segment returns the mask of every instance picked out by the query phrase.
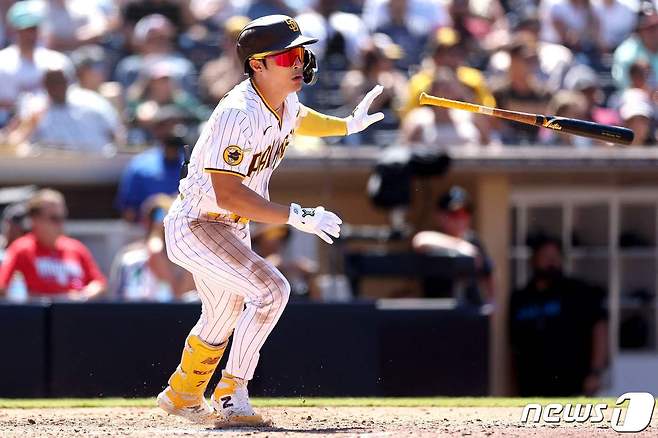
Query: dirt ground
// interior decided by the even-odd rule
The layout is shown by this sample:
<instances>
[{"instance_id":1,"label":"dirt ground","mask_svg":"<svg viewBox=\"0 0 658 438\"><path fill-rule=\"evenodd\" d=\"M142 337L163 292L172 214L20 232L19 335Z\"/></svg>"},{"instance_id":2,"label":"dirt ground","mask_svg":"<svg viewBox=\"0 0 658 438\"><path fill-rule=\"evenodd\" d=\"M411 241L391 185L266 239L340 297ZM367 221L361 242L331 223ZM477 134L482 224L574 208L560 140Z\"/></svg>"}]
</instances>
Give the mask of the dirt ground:
<instances>
[{"instance_id":1,"label":"dirt ground","mask_svg":"<svg viewBox=\"0 0 658 438\"><path fill-rule=\"evenodd\" d=\"M0 409L0 438L59 437L156 437L173 436L196 437L228 436L249 437L317 437L329 435L338 435L342 437L399 437L403 436L426 437L566 437L608 437L619 436L605 421L599 425L586 424L566 425L524 425L519 422L522 408L384 408L322 407L296 408L263 408L259 411L274 422L272 428L216 430L206 426L194 425L184 420L167 415L154 408L4 409ZM642 433L628 435L635 437L658 436L658 415L654 414L652 424Z\"/></svg>"}]
</instances>

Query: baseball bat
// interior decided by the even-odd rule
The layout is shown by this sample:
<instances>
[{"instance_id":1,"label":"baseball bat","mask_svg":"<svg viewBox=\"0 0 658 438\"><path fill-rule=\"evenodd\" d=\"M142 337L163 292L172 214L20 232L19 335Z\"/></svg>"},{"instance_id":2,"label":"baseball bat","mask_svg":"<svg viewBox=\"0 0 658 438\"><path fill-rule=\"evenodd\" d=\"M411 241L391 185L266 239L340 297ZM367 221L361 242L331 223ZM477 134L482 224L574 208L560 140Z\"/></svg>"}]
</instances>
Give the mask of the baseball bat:
<instances>
[{"instance_id":1,"label":"baseball bat","mask_svg":"<svg viewBox=\"0 0 658 438\"><path fill-rule=\"evenodd\" d=\"M549 116L499 109L433 96L423 92L419 99L419 103L453 109L463 110L496 117L531 125L539 126L559 132L582 136L610 142L628 145L632 143L634 136L633 130L621 127L600 124L583 120L556 116Z\"/></svg>"}]
</instances>

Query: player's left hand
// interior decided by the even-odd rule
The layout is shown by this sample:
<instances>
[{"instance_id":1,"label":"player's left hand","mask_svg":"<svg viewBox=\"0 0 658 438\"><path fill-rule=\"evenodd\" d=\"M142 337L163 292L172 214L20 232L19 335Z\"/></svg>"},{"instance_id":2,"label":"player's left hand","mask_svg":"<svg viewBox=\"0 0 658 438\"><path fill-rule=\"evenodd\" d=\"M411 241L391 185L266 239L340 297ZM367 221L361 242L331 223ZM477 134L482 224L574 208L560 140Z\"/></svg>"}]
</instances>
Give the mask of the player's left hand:
<instances>
[{"instance_id":1,"label":"player's left hand","mask_svg":"<svg viewBox=\"0 0 658 438\"><path fill-rule=\"evenodd\" d=\"M383 89L383 85L376 85L373 89L369 91L361 102L356 107L350 116L346 117L347 129L347 135L348 135L362 131L372 124L381 120L384 118L384 114L381 112L369 115L368 111L374 99L382 93Z\"/></svg>"}]
</instances>

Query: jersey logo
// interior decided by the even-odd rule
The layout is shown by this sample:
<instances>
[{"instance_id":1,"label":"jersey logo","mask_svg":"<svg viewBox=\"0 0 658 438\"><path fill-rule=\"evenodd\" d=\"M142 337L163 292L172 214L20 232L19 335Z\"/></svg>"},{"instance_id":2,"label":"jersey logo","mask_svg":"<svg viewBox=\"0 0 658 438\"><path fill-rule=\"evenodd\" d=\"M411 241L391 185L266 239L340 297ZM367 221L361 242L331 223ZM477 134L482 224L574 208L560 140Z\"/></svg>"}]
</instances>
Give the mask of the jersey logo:
<instances>
[{"instance_id":1,"label":"jersey logo","mask_svg":"<svg viewBox=\"0 0 658 438\"><path fill-rule=\"evenodd\" d=\"M297 32L299 31L299 27L298 24L292 19L290 18L285 20L288 26L292 31Z\"/></svg>"},{"instance_id":2,"label":"jersey logo","mask_svg":"<svg viewBox=\"0 0 658 438\"><path fill-rule=\"evenodd\" d=\"M229 145L225 150L223 154L224 161L228 164L232 166L236 166L240 164L244 157L244 152L239 146L235 145Z\"/></svg>"}]
</instances>

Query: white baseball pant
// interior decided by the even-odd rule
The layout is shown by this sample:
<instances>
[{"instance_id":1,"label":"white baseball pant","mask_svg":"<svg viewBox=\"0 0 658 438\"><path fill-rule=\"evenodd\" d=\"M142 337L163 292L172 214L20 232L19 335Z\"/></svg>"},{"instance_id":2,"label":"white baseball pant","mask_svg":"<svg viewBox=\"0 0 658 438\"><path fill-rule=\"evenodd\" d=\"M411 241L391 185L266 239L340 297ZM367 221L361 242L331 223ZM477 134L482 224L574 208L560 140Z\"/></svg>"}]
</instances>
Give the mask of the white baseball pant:
<instances>
[{"instance_id":1,"label":"white baseball pant","mask_svg":"<svg viewBox=\"0 0 658 438\"><path fill-rule=\"evenodd\" d=\"M165 222L165 234L168 257L175 263L192 273L202 304L202 312L199 320L190 333L213 345L218 345L224 342L235 332L227 364L226 371L234 376L248 380L252 378L259 359L261 347L278 321L289 299L290 285L283 275L270 263L251 250L248 226L218 221L193 220L183 216L168 216Z\"/></svg>"}]
</instances>

